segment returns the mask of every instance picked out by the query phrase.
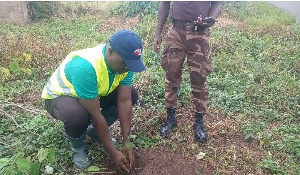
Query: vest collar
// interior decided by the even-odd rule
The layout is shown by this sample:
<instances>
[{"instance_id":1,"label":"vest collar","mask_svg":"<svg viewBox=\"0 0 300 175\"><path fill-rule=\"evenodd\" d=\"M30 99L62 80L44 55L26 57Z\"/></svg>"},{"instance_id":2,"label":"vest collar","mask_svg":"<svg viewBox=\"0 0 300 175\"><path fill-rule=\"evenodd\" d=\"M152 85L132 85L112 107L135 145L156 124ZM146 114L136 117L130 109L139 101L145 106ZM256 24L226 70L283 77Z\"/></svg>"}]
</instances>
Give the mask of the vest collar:
<instances>
[{"instance_id":1,"label":"vest collar","mask_svg":"<svg viewBox=\"0 0 300 175\"><path fill-rule=\"evenodd\" d=\"M113 74L116 75L116 73L114 72L108 67L106 57L106 53L105 55L106 51L107 44L103 47L102 51L102 55L103 53L105 63L109 74Z\"/></svg>"}]
</instances>

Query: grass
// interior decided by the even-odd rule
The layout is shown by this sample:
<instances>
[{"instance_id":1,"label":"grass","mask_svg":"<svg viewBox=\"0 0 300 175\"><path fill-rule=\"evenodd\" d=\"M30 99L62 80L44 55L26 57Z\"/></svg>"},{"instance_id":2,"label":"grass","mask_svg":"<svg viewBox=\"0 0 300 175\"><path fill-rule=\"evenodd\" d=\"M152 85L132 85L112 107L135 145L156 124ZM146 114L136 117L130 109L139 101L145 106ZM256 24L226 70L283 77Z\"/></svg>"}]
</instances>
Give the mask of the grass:
<instances>
[{"instance_id":1,"label":"grass","mask_svg":"<svg viewBox=\"0 0 300 175\"><path fill-rule=\"evenodd\" d=\"M264 152L269 152L269 156L265 157L258 165L272 174L299 174L300 146L300 97L299 93L300 85L300 39L300 28L294 18L264 2L225 2L221 19L231 23L226 25L217 25L212 31L213 72L208 78L210 106L212 114L228 116L232 119L237 120L246 140L254 140ZM72 168L71 153L68 149L67 143L60 131L61 124L56 125L50 120L42 109L43 103L39 96L46 81L62 59L70 51L94 46L99 43L104 43L114 31L110 30L101 30L104 19L90 15L84 15L68 18L52 18L24 26L10 25L0 25L1 48L0 57L1 68L0 89L0 111L2 115L0 125L0 172L12 172L17 169L26 174L37 169L43 173L46 165L50 165L57 171L68 173L76 173ZM144 60L147 70L135 76L135 82L145 103L146 108L136 107L134 121L148 121L135 135L134 145L138 149L150 147L160 144L166 144L156 135L152 135L146 130L153 126L159 128L159 116L164 115L164 73L160 65L161 54L156 54L151 48L155 33L157 4L151 6L143 1L143 5L147 9L147 13L143 13L140 23L133 30L139 34L143 40L144 46ZM8 68L15 58L23 58L24 53L33 55L31 61L19 63L21 68L31 69L34 73L30 76L22 72L12 72L8 75L3 70ZM188 72L185 68L183 76L184 81L180 89L180 105L187 105L190 101L190 88ZM105 152L92 143L92 159L101 161ZM112 6L117 6L111 12L116 16L122 9L113 2ZM28 109L36 109L36 112L25 110L15 105L7 105L12 102ZM64 4L76 9L78 4L64 1ZM56 160L52 163L50 150L54 150ZM142 13L131 9L127 15ZM135 8L131 5L120 4L124 8ZM176 150L179 143L173 143L172 149ZM218 161L225 163L226 154ZM110 4L105 2L104 9L110 8ZM7 116L11 116L20 127L17 127L13 120ZM2 167L3 163L8 162L8 166Z\"/></svg>"}]
</instances>

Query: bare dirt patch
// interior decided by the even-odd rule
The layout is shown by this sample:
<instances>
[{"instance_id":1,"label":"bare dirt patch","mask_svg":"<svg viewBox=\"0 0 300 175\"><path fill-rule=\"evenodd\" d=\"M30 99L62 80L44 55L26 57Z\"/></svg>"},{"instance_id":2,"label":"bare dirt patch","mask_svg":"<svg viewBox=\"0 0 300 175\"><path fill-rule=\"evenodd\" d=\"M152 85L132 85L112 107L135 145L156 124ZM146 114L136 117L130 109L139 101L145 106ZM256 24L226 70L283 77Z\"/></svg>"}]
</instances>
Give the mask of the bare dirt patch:
<instances>
[{"instance_id":1,"label":"bare dirt patch","mask_svg":"<svg viewBox=\"0 0 300 175\"><path fill-rule=\"evenodd\" d=\"M105 31L106 31L110 30L115 31L126 29L127 30L131 30L139 23L140 17L138 14L137 16L130 18L126 18L122 15L120 16L114 17L108 18L110 19L104 20L101 24L101 25L98 30Z\"/></svg>"},{"instance_id":2,"label":"bare dirt patch","mask_svg":"<svg viewBox=\"0 0 300 175\"><path fill-rule=\"evenodd\" d=\"M218 173L223 174L268 174L258 164L266 154L258 147L256 143L246 141L242 133L239 128L237 121L220 115L210 115L206 116L206 125L209 135L209 141L205 144L199 144L195 141L192 127L194 120L193 105L188 105L178 109L177 112L178 127L172 134L170 138L165 140L166 144L146 149L139 150L136 154L137 162L135 169L130 174L148 175L153 174L165 174L180 175L184 174L188 175L197 174L214 174ZM127 173L119 171L109 162L106 165L108 172L114 172L114 174L127 174ZM155 126L147 126L148 135L154 135L158 133L158 130L153 127ZM197 159L198 153L205 153L204 159ZM160 123L164 120L165 116L162 116Z\"/></svg>"},{"instance_id":3,"label":"bare dirt patch","mask_svg":"<svg viewBox=\"0 0 300 175\"><path fill-rule=\"evenodd\" d=\"M217 19L219 20L215 23L215 27L219 27L223 28L224 27L228 27L243 28L244 25L246 25L241 22L231 18L231 17L225 14L222 15L222 16Z\"/></svg>"}]
</instances>

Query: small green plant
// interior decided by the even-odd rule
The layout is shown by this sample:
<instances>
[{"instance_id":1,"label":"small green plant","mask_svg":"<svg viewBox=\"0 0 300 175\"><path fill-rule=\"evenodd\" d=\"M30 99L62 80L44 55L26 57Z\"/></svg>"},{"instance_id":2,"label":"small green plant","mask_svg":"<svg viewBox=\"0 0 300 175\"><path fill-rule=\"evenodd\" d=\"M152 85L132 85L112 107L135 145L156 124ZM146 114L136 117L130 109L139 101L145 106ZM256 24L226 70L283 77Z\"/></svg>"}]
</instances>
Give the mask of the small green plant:
<instances>
[{"instance_id":1,"label":"small green plant","mask_svg":"<svg viewBox=\"0 0 300 175\"><path fill-rule=\"evenodd\" d=\"M152 137L147 136L145 130L138 132L140 133L130 135L130 137L131 141L130 141L126 144L128 147L137 149L146 148L152 147L159 144L161 137L159 134Z\"/></svg>"},{"instance_id":2,"label":"small green plant","mask_svg":"<svg viewBox=\"0 0 300 175\"><path fill-rule=\"evenodd\" d=\"M99 167L95 166L91 166L86 170L89 172L97 172L101 170Z\"/></svg>"},{"instance_id":3,"label":"small green plant","mask_svg":"<svg viewBox=\"0 0 300 175\"><path fill-rule=\"evenodd\" d=\"M46 148L40 148L37 154L37 159L30 156L25 157L21 156L25 153L18 153L14 154L11 158L5 157L0 159L0 174L24 174L39 175L42 169L46 171L43 171L47 174L53 174L53 169L50 165L54 164L55 160L55 152L53 148L48 149ZM42 163L43 164L47 164L47 166L41 168Z\"/></svg>"},{"instance_id":4,"label":"small green plant","mask_svg":"<svg viewBox=\"0 0 300 175\"><path fill-rule=\"evenodd\" d=\"M196 175L201 175L201 172L197 170L196 173Z\"/></svg>"},{"instance_id":5,"label":"small green plant","mask_svg":"<svg viewBox=\"0 0 300 175\"><path fill-rule=\"evenodd\" d=\"M270 155L265 159L263 160L262 165L262 166L273 174L286 174L285 171L281 166L278 161L275 160L272 155Z\"/></svg>"},{"instance_id":6,"label":"small green plant","mask_svg":"<svg viewBox=\"0 0 300 175\"><path fill-rule=\"evenodd\" d=\"M2 79L17 78L28 76L30 77L33 73L32 69L30 68L30 64L32 60L32 56L31 54L23 53L22 57L18 58L14 58L10 63L8 67L8 68L2 66L1 68L0 66L0 74L2 75Z\"/></svg>"}]
</instances>

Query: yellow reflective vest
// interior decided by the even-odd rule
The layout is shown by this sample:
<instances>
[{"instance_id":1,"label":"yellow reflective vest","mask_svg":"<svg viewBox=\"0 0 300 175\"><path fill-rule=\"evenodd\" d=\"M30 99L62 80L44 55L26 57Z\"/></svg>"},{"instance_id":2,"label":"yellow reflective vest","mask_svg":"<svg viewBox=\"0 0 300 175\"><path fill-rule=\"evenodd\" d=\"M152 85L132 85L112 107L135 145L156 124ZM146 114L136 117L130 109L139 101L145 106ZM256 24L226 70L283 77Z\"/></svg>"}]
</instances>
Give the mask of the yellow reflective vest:
<instances>
[{"instance_id":1,"label":"yellow reflective vest","mask_svg":"<svg viewBox=\"0 0 300 175\"><path fill-rule=\"evenodd\" d=\"M76 51L69 53L60 65L54 72L44 88L41 97L44 99L53 99L59 96L65 95L66 96L71 96L77 98L78 97L71 82L68 81L65 75L65 67L74 57L78 56L90 62L94 68L97 76L98 92L99 97L106 96L110 93L117 87L118 87L121 81L127 76L128 72L124 73L125 74L116 75L112 84L109 88L109 76L107 68L102 51L105 45L104 43L93 48L89 48L81 50Z\"/></svg>"}]
</instances>

